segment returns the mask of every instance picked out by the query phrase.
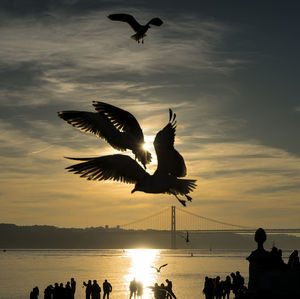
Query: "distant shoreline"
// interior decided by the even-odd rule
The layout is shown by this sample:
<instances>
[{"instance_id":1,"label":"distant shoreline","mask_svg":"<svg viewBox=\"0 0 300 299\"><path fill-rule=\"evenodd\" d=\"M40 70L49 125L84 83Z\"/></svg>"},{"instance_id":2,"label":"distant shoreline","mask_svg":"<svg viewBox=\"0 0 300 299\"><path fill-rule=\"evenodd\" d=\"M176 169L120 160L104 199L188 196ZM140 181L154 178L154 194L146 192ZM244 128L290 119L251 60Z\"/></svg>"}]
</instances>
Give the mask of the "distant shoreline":
<instances>
[{"instance_id":1,"label":"distant shoreline","mask_svg":"<svg viewBox=\"0 0 300 299\"><path fill-rule=\"evenodd\" d=\"M169 249L171 246L171 236L169 231L145 230L126 230L114 228L105 228L101 227L80 229L76 228L59 228L52 226L19 226L12 224L0 224L0 247L3 250L16 249L41 249L39 250L48 249L84 250L91 249L122 249L126 248L131 249L136 248ZM190 242L187 244L182 236L182 232L178 232L176 239L176 248L181 249L200 249L207 250L211 249L236 250L253 250L253 235L224 232L196 232L190 231ZM300 238L298 237L285 234L270 234L265 247L270 249L274 244L284 250L290 250L300 247Z\"/></svg>"}]
</instances>

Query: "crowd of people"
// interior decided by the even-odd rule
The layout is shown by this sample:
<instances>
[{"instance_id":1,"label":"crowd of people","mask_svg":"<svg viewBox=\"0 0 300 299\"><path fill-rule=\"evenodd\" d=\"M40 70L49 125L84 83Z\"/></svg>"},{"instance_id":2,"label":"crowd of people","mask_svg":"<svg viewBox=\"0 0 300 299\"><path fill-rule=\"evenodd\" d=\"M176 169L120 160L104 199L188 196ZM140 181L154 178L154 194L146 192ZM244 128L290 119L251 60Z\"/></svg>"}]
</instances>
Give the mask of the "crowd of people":
<instances>
[{"instance_id":1,"label":"crowd of people","mask_svg":"<svg viewBox=\"0 0 300 299\"><path fill-rule=\"evenodd\" d=\"M231 291L233 293L235 298L238 298L239 294L243 294L246 290L244 277L241 275L239 271L235 272L237 273L231 273L229 277L229 275L227 275L225 280L221 280L220 276L218 276L214 278L205 277L204 287L203 292L205 296L206 299L228 299L231 297L230 296Z\"/></svg>"},{"instance_id":2,"label":"crowd of people","mask_svg":"<svg viewBox=\"0 0 300 299\"><path fill-rule=\"evenodd\" d=\"M143 291L143 285L142 283L138 281L137 282L135 278L130 282L129 288L130 294L129 298L131 299L132 297L140 299L141 297L142 299Z\"/></svg>"},{"instance_id":3,"label":"crowd of people","mask_svg":"<svg viewBox=\"0 0 300 299\"><path fill-rule=\"evenodd\" d=\"M72 279L66 283L65 286L61 283L55 283L54 286L50 285L47 286L44 291L44 299L74 299L75 295L76 287L76 282L74 278L70 278ZM38 299L39 293L39 291L38 287L34 287L30 294L30 299Z\"/></svg>"},{"instance_id":4,"label":"crowd of people","mask_svg":"<svg viewBox=\"0 0 300 299\"><path fill-rule=\"evenodd\" d=\"M218 276L214 278L205 277L203 293L206 299L229 299L231 292L235 298L243 297L247 289L245 285L245 281L239 271L235 273L232 273L223 280ZM74 299L76 290L76 280L73 278L64 285L63 283L55 283L54 286L48 285L44 291L44 299ZM300 269L300 264L298 252L295 249L289 257L287 265L282 258L282 251L274 246L269 253L269 260L275 268L279 266L291 269ZM162 283L160 285L156 282L154 286L149 286L152 290L155 299L176 299L173 289L172 281L166 279L166 284ZM101 288L97 281L97 280L90 281L82 283L85 288L86 299L101 299ZM129 299L142 299L143 293L143 284L134 278L129 285ZM102 285L103 293L102 299L108 299L112 290L111 284L105 279ZM39 289L36 285L30 293L30 299L38 299L39 295Z\"/></svg>"},{"instance_id":5,"label":"crowd of people","mask_svg":"<svg viewBox=\"0 0 300 299\"><path fill-rule=\"evenodd\" d=\"M163 283L160 284L160 286L157 282L153 287L149 287L152 289L154 296L155 299L172 299L172 298L176 299L176 297L173 291L173 285L171 280L166 279L166 285Z\"/></svg>"},{"instance_id":6,"label":"crowd of people","mask_svg":"<svg viewBox=\"0 0 300 299\"><path fill-rule=\"evenodd\" d=\"M76 282L74 278L71 278L71 281L68 281L65 285L62 283L55 283L54 286L50 285L45 288L44 293L44 299L74 299L76 290ZM92 281L90 280L87 282L89 283L83 282L83 287L85 287L86 299L101 299L101 288L97 282L97 280ZM109 299L109 295L112 291L112 287L110 283L105 279L102 285L103 289L103 299ZM39 295L39 289L36 285L33 289L30 294L30 299L38 299Z\"/></svg>"},{"instance_id":7,"label":"crowd of people","mask_svg":"<svg viewBox=\"0 0 300 299\"><path fill-rule=\"evenodd\" d=\"M86 292L86 299L100 299L101 297L101 288L97 282L97 280L93 280L93 284L91 280L89 280L88 283L84 282L83 281L83 286L86 287L85 294ZM112 287L110 283L105 279L105 280L102 285L103 289L103 299L107 298L108 299L109 299L109 295L112 291Z\"/></svg>"}]
</instances>

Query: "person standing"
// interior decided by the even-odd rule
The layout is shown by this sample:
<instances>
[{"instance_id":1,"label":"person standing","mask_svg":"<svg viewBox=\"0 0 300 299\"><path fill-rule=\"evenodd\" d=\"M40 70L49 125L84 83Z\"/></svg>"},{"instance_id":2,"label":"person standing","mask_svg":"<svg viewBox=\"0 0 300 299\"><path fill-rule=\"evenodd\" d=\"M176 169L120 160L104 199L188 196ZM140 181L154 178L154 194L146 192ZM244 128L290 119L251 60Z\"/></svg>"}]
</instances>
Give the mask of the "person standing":
<instances>
[{"instance_id":1,"label":"person standing","mask_svg":"<svg viewBox=\"0 0 300 299\"><path fill-rule=\"evenodd\" d=\"M137 284L135 278L130 282L129 291L130 289L130 296L129 298L131 299L133 294L135 299L136 298L137 288Z\"/></svg>"},{"instance_id":2,"label":"person standing","mask_svg":"<svg viewBox=\"0 0 300 299\"><path fill-rule=\"evenodd\" d=\"M142 298L143 294L143 286L142 282L137 282L137 298L140 299Z\"/></svg>"},{"instance_id":3,"label":"person standing","mask_svg":"<svg viewBox=\"0 0 300 299\"><path fill-rule=\"evenodd\" d=\"M72 297L74 299L75 297L76 286L76 282L74 278L71 278L71 283Z\"/></svg>"},{"instance_id":4,"label":"person standing","mask_svg":"<svg viewBox=\"0 0 300 299\"><path fill-rule=\"evenodd\" d=\"M167 298L172 298L176 299L176 297L174 293L173 294L172 285L172 281L171 281L167 279L166 280L167 284L166 289L168 293L167 294Z\"/></svg>"},{"instance_id":5,"label":"person standing","mask_svg":"<svg viewBox=\"0 0 300 299\"><path fill-rule=\"evenodd\" d=\"M83 284L86 288L86 299L90 299L92 288L92 284L90 279L88 282L88 283L83 282Z\"/></svg>"},{"instance_id":6,"label":"person standing","mask_svg":"<svg viewBox=\"0 0 300 299\"><path fill-rule=\"evenodd\" d=\"M98 284L96 279L95 281L94 279L91 292L91 298L94 299L100 299L101 297L101 288Z\"/></svg>"},{"instance_id":7,"label":"person standing","mask_svg":"<svg viewBox=\"0 0 300 299\"><path fill-rule=\"evenodd\" d=\"M223 285L224 287L224 296L228 297L226 298L229 299L231 287L231 280L230 276L227 275Z\"/></svg>"},{"instance_id":8,"label":"person standing","mask_svg":"<svg viewBox=\"0 0 300 299\"><path fill-rule=\"evenodd\" d=\"M39 291L38 287L36 287L38 286L34 287L30 294L30 299L38 299Z\"/></svg>"},{"instance_id":9,"label":"person standing","mask_svg":"<svg viewBox=\"0 0 300 299\"><path fill-rule=\"evenodd\" d=\"M109 299L109 295L111 291L112 293L112 287L110 283L105 279L105 281L103 283L103 299L106 297L108 298L106 299Z\"/></svg>"}]
</instances>

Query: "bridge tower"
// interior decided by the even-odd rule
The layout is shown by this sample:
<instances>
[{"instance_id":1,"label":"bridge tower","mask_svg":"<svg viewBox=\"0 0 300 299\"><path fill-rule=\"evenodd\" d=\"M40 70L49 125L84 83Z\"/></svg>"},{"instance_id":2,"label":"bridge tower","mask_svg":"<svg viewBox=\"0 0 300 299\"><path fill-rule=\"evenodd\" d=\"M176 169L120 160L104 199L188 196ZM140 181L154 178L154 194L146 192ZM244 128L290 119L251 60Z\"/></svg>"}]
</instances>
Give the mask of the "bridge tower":
<instances>
[{"instance_id":1,"label":"bridge tower","mask_svg":"<svg viewBox=\"0 0 300 299\"><path fill-rule=\"evenodd\" d=\"M175 206L172 206L171 209L171 249L176 249L176 221Z\"/></svg>"}]
</instances>

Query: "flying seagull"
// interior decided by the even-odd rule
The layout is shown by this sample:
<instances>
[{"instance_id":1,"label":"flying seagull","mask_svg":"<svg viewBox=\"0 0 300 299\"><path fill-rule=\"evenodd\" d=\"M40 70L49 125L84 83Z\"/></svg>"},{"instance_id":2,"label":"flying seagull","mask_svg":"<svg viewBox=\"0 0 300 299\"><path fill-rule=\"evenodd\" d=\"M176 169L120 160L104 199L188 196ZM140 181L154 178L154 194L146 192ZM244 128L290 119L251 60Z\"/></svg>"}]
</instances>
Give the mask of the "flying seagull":
<instances>
[{"instance_id":1,"label":"flying seagull","mask_svg":"<svg viewBox=\"0 0 300 299\"><path fill-rule=\"evenodd\" d=\"M105 140L114 148L121 151L125 151L129 149L133 152L135 156L143 165L146 169L146 164L151 163L151 154L143 148L144 143L144 136L141 128L135 117L130 113L122 109L106 103L94 101L93 104L97 112L75 111L64 111L58 112L58 116L73 126L85 132L90 132Z\"/></svg>"},{"instance_id":2,"label":"flying seagull","mask_svg":"<svg viewBox=\"0 0 300 299\"><path fill-rule=\"evenodd\" d=\"M186 176L186 172L187 172L185 163L183 157L179 153L174 147L176 127L176 114L169 109L169 123L160 131L157 134L154 141L154 147L156 152L158 163L157 172L162 172L173 175L177 177L182 177Z\"/></svg>"},{"instance_id":3,"label":"flying seagull","mask_svg":"<svg viewBox=\"0 0 300 299\"><path fill-rule=\"evenodd\" d=\"M177 196L180 195L185 196L189 202L193 199L187 194L193 191L196 186L196 180L186 179L179 179L173 171L178 169L173 167L171 160L167 163L160 167L161 159L159 156L162 152L166 151L166 145L169 142L161 142L165 150L160 150L160 145L156 143L156 152L158 156L158 164L157 169L153 175L151 175L144 170L137 162L128 156L119 154L90 158L66 158L83 162L70 166L66 168L69 172L73 172L89 180L108 180L119 181L124 183L135 184L134 188L131 192L141 191L147 193L166 193L175 196L182 205L186 207L186 200L181 199ZM168 125L171 124L170 129L174 126L175 118L172 117ZM173 163L177 163L176 154ZM172 146L170 152L173 152ZM170 156L173 160L173 156Z\"/></svg>"},{"instance_id":4,"label":"flying seagull","mask_svg":"<svg viewBox=\"0 0 300 299\"><path fill-rule=\"evenodd\" d=\"M151 268L157 269L156 270L159 274L161 269L162 268L168 265L169 264L164 264L162 265L158 268L154 266L151 266Z\"/></svg>"},{"instance_id":5,"label":"flying seagull","mask_svg":"<svg viewBox=\"0 0 300 299\"><path fill-rule=\"evenodd\" d=\"M190 242L189 237L189 233L187 230L186 235L179 234L179 236L183 238L187 244L188 243Z\"/></svg>"},{"instance_id":6,"label":"flying seagull","mask_svg":"<svg viewBox=\"0 0 300 299\"><path fill-rule=\"evenodd\" d=\"M146 37L146 33L150 27L150 25L160 26L164 23L163 22L160 18L154 18L150 20L147 24L143 25L139 24L133 16L128 14L109 14L108 18L113 21L119 21L128 23L136 33L137 34L132 35L131 38L139 43L141 39L142 40L142 42L144 41L144 37Z\"/></svg>"}]
</instances>

